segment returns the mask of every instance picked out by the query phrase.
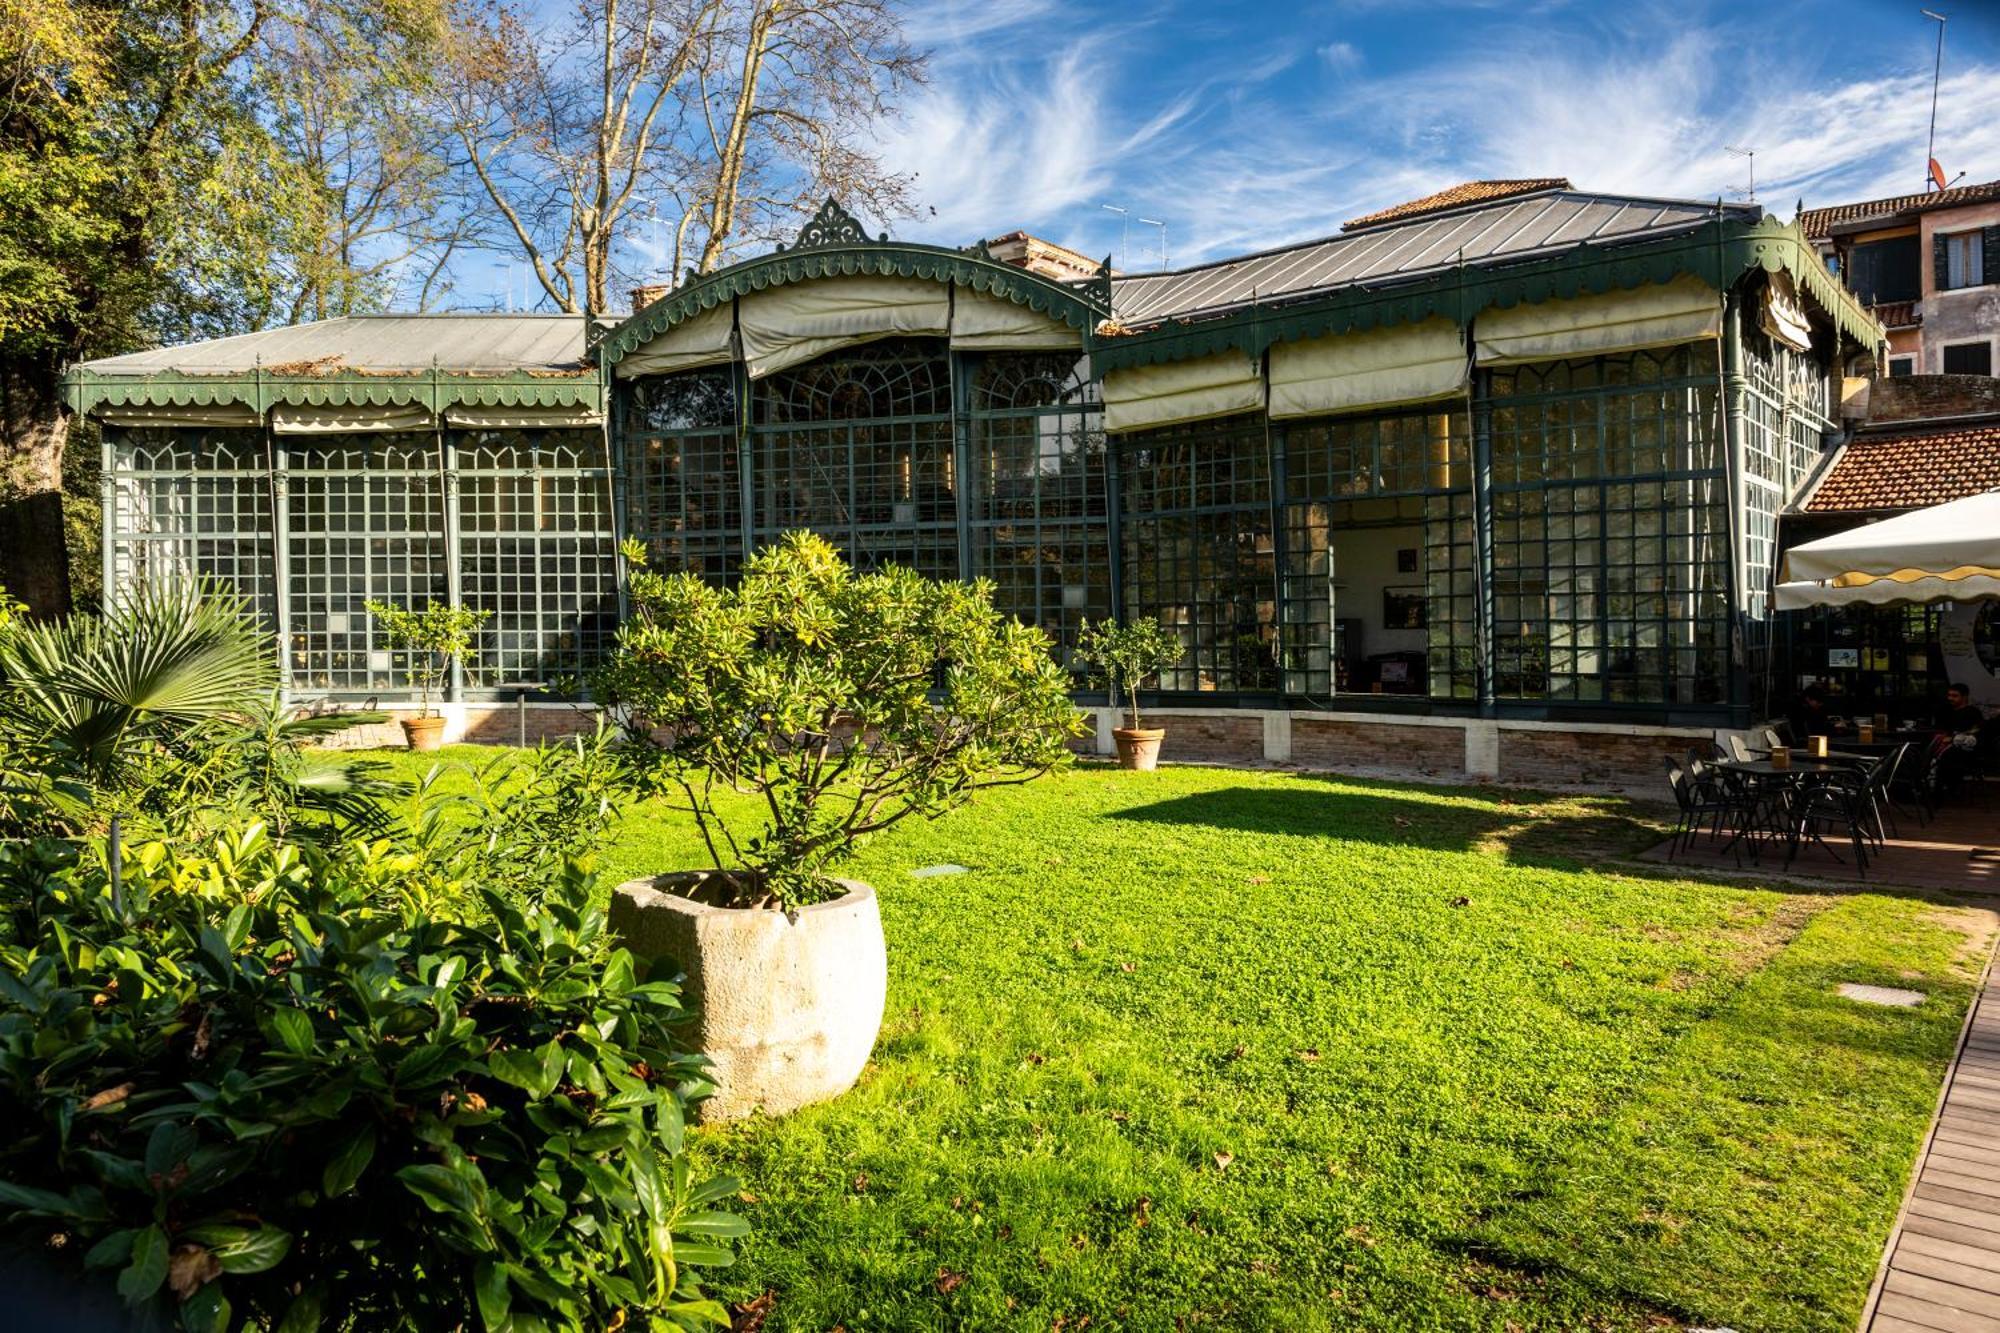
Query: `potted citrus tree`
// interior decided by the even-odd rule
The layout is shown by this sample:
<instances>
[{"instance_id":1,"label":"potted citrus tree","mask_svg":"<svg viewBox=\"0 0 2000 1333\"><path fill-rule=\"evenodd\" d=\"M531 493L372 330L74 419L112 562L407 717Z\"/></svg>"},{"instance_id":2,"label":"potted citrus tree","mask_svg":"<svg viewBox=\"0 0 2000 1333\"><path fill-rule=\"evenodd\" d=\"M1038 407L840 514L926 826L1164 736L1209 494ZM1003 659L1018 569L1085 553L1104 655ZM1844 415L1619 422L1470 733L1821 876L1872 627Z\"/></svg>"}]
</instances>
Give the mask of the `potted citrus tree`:
<instances>
[{"instance_id":1,"label":"potted citrus tree","mask_svg":"<svg viewBox=\"0 0 2000 1333\"><path fill-rule=\"evenodd\" d=\"M433 751L441 747L443 720L434 707L452 664L463 664L471 655L475 636L491 612L431 602L420 611L372 600L366 603L367 610L380 624L391 648L409 653L409 679L419 694L419 715L400 721L409 747L418 751Z\"/></svg>"},{"instance_id":2,"label":"potted citrus tree","mask_svg":"<svg viewBox=\"0 0 2000 1333\"><path fill-rule=\"evenodd\" d=\"M1144 681L1180 661L1186 652L1182 641L1156 620L1148 619L1121 623L1113 621L1081 626L1077 651L1080 660L1099 669L1109 679L1114 707L1122 694L1127 708L1128 726L1112 729L1121 768L1143 771L1155 770L1165 729L1143 727L1137 690Z\"/></svg>"},{"instance_id":3,"label":"potted citrus tree","mask_svg":"<svg viewBox=\"0 0 2000 1333\"><path fill-rule=\"evenodd\" d=\"M1069 759L1068 740L1084 730L1046 636L995 611L990 584L935 581L899 566L857 575L823 538L795 532L751 557L735 587L715 588L692 574L648 571L641 548L628 543L630 617L595 685L619 719L648 787L693 817L712 865L629 882L614 892L610 920L633 953L682 969L687 996L699 1015L694 1042L710 1061L717 1092L697 1112L705 1121L784 1111L840 1094L859 1077L879 1029L886 992L886 952L873 888L834 873L860 839L912 817L936 818L983 788L1032 780Z\"/></svg>"}]
</instances>

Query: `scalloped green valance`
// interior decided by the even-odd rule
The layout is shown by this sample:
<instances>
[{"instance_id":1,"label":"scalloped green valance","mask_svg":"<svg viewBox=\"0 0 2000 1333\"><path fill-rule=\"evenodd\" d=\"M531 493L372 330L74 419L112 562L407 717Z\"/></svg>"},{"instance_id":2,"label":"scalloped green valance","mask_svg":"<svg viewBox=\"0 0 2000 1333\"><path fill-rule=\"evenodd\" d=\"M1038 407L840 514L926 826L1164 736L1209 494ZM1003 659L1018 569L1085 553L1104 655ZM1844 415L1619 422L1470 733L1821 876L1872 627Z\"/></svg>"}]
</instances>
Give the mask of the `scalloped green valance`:
<instances>
[{"instance_id":1,"label":"scalloped green valance","mask_svg":"<svg viewBox=\"0 0 2000 1333\"><path fill-rule=\"evenodd\" d=\"M322 376L281 376L261 373L209 375L170 373L142 376L116 376L80 369L71 372L64 382L68 406L80 415L130 408L198 408L243 407L260 419L275 407L316 408L417 408L435 417L456 406L586 414L601 418L603 403L602 380L595 369L576 374L452 375L444 372L403 375L374 375L351 372Z\"/></svg>"},{"instance_id":2,"label":"scalloped green valance","mask_svg":"<svg viewBox=\"0 0 2000 1333\"><path fill-rule=\"evenodd\" d=\"M608 332L598 346L605 366L610 367L676 324L733 299L773 287L820 278L867 275L926 279L1004 298L1088 334L1110 311L1100 291L1070 286L974 252L900 243L859 242L782 251L740 263L700 278L640 310Z\"/></svg>"},{"instance_id":3,"label":"scalloped green valance","mask_svg":"<svg viewBox=\"0 0 2000 1333\"><path fill-rule=\"evenodd\" d=\"M1873 351L1883 336L1880 326L1825 267L1798 227L1767 217L1753 224L1727 217L1665 240L1596 249L1581 248L1543 259L1491 269L1470 266L1378 288L1348 288L1317 298L1183 322L1170 321L1141 333L1092 339L1091 356L1096 372L1163 363L1233 351L1255 358L1277 343L1423 321L1440 315L1465 326L1483 310L1632 289L1648 283L1665 284L1684 274L1696 276L1720 291L1754 268L1786 271L1843 335Z\"/></svg>"}]
</instances>

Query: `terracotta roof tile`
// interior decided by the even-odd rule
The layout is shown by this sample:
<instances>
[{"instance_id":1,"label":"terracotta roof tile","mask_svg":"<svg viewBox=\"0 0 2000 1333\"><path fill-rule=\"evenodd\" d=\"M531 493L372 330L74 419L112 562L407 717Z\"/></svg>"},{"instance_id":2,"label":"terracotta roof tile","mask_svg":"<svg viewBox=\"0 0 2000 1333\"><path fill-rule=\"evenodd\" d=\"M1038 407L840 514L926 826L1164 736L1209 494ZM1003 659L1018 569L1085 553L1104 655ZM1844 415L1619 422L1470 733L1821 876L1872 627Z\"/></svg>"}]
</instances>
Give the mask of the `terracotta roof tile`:
<instances>
[{"instance_id":1,"label":"terracotta roof tile","mask_svg":"<svg viewBox=\"0 0 2000 1333\"><path fill-rule=\"evenodd\" d=\"M1807 210L1798 215L1807 237L1824 240L1837 226L1871 219L1880 219L1886 222L1901 215L1913 215L1949 207L2000 200L2000 180L1942 190Z\"/></svg>"},{"instance_id":2,"label":"terracotta roof tile","mask_svg":"<svg viewBox=\"0 0 2000 1333\"><path fill-rule=\"evenodd\" d=\"M1936 425L1922 429L1856 435L1803 507L1806 513L1914 509L2000 489L2000 418L1987 418L1961 425Z\"/></svg>"},{"instance_id":3,"label":"terracotta roof tile","mask_svg":"<svg viewBox=\"0 0 2000 1333\"><path fill-rule=\"evenodd\" d=\"M1550 190L1573 188L1567 178L1534 178L1527 179L1467 181L1419 199L1404 202L1345 222L1341 230L1351 231L1388 222L1401 221L1462 206Z\"/></svg>"}]
</instances>

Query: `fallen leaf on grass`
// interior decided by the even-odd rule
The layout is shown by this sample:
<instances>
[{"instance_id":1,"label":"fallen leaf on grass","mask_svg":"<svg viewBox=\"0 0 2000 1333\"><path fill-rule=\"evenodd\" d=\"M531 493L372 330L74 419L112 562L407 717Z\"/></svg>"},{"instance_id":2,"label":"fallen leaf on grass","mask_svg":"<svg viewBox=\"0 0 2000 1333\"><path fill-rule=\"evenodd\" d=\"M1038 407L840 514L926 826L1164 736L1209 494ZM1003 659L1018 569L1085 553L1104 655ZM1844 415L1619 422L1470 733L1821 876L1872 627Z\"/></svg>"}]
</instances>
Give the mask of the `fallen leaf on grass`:
<instances>
[{"instance_id":1,"label":"fallen leaf on grass","mask_svg":"<svg viewBox=\"0 0 2000 1333\"><path fill-rule=\"evenodd\" d=\"M1239 1060L1245 1057L1247 1053L1247 1047L1242 1044L1237 1044L1230 1053L1229 1058L1233 1060Z\"/></svg>"},{"instance_id":2,"label":"fallen leaf on grass","mask_svg":"<svg viewBox=\"0 0 2000 1333\"><path fill-rule=\"evenodd\" d=\"M735 1304L732 1308L734 1316L731 1326L731 1333L759 1333L775 1305L775 1292L768 1290L751 1300Z\"/></svg>"},{"instance_id":3,"label":"fallen leaf on grass","mask_svg":"<svg viewBox=\"0 0 2000 1333\"><path fill-rule=\"evenodd\" d=\"M1136 963L1128 961L1120 963L1121 971L1129 974L1135 972L1136 968Z\"/></svg>"},{"instance_id":4,"label":"fallen leaf on grass","mask_svg":"<svg viewBox=\"0 0 2000 1333\"><path fill-rule=\"evenodd\" d=\"M1450 905L1455 908L1461 908L1469 906L1470 900L1468 896L1460 895L1452 899Z\"/></svg>"},{"instance_id":5,"label":"fallen leaf on grass","mask_svg":"<svg viewBox=\"0 0 2000 1333\"><path fill-rule=\"evenodd\" d=\"M1246 881L1249 885L1262 885L1270 882L1270 876L1261 874L1249 876Z\"/></svg>"},{"instance_id":6,"label":"fallen leaf on grass","mask_svg":"<svg viewBox=\"0 0 2000 1333\"><path fill-rule=\"evenodd\" d=\"M1307 1048L1296 1053L1301 1060L1309 1063L1318 1061L1320 1058L1320 1052L1315 1048Z\"/></svg>"},{"instance_id":7,"label":"fallen leaf on grass","mask_svg":"<svg viewBox=\"0 0 2000 1333\"><path fill-rule=\"evenodd\" d=\"M935 1282L935 1287L939 1294L944 1295L949 1294L964 1282L965 1275L941 1266L938 1270Z\"/></svg>"},{"instance_id":8,"label":"fallen leaf on grass","mask_svg":"<svg viewBox=\"0 0 2000 1333\"><path fill-rule=\"evenodd\" d=\"M852 1182L852 1190L858 1194L866 1192L869 1184L869 1178L866 1172L856 1174Z\"/></svg>"},{"instance_id":9,"label":"fallen leaf on grass","mask_svg":"<svg viewBox=\"0 0 2000 1333\"><path fill-rule=\"evenodd\" d=\"M1227 1169L1234 1160L1233 1154L1226 1151L1217 1151L1213 1156L1218 1169Z\"/></svg>"}]
</instances>

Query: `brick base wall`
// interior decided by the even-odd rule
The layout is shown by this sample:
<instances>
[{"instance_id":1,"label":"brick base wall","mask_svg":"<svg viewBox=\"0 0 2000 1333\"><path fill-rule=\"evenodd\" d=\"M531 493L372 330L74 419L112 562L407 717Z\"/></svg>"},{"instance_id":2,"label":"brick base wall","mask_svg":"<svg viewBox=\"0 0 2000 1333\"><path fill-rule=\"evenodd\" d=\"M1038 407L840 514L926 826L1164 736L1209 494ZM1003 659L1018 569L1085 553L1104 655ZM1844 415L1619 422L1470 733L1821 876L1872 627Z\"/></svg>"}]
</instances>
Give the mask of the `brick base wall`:
<instances>
[{"instance_id":1,"label":"brick base wall","mask_svg":"<svg viewBox=\"0 0 2000 1333\"><path fill-rule=\"evenodd\" d=\"M1465 776L1465 733L1462 727L1410 725L1387 722L1362 722L1294 716L1291 723L1291 761L1299 767L1344 771L1409 773L1427 777L1461 778Z\"/></svg>"},{"instance_id":2,"label":"brick base wall","mask_svg":"<svg viewBox=\"0 0 2000 1333\"><path fill-rule=\"evenodd\" d=\"M1499 780L1511 785L1604 788L1665 792L1661 755L1684 756L1689 747L1708 752L1713 734L1702 730L1671 734L1629 734L1601 732L1512 729L1503 727L1499 734Z\"/></svg>"},{"instance_id":3,"label":"brick base wall","mask_svg":"<svg viewBox=\"0 0 2000 1333\"><path fill-rule=\"evenodd\" d=\"M1164 761L1185 763L1262 764L1264 752L1264 731L1261 716L1255 713L1177 714L1162 711L1144 714L1142 719L1147 726L1164 728L1167 734L1160 753Z\"/></svg>"},{"instance_id":4,"label":"brick base wall","mask_svg":"<svg viewBox=\"0 0 2000 1333\"><path fill-rule=\"evenodd\" d=\"M443 738L445 744L477 743L498 745L533 744L592 732L597 722L594 708L539 704L520 709L510 704L480 705L445 705L441 710L446 721ZM406 743L399 719L417 716L417 709L351 710L389 713L388 721L355 726L325 739L325 749L399 748Z\"/></svg>"}]
</instances>

